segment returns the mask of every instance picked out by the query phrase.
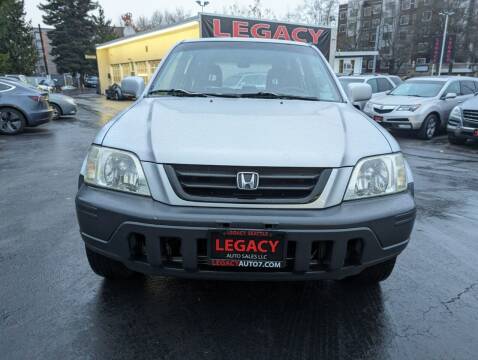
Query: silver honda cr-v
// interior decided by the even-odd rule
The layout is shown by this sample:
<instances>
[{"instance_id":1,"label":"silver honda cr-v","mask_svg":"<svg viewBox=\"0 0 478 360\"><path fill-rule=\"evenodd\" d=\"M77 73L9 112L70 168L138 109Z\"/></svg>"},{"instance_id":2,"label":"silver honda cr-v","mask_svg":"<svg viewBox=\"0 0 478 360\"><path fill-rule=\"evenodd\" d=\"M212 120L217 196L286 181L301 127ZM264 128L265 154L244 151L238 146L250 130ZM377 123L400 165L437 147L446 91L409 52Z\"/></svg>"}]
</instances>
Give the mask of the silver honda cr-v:
<instances>
[{"instance_id":1,"label":"silver honda cr-v","mask_svg":"<svg viewBox=\"0 0 478 360\"><path fill-rule=\"evenodd\" d=\"M412 175L397 143L387 131L352 106L352 102L371 98L370 86L359 84L350 85L350 102L324 58L313 45L282 41L242 39L204 39L181 42L172 49L135 103L103 128L93 142L82 167L76 201L77 215L89 262L95 272L108 278L128 277L137 272L181 277L250 280L351 279L373 284L389 277L397 257L408 244L415 217ZM261 74L256 81L239 86L227 79L240 77L247 73Z\"/></svg>"}]
</instances>

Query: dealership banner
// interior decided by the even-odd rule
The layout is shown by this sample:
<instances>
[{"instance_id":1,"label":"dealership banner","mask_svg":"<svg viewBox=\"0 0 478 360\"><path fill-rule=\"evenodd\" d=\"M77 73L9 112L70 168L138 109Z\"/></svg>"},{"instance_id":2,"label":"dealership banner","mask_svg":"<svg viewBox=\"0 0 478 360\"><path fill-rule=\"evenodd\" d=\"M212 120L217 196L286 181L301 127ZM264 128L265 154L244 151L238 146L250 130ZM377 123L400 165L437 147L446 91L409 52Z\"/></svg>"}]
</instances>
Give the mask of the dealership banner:
<instances>
[{"instance_id":1,"label":"dealership banner","mask_svg":"<svg viewBox=\"0 0 478 360\"><path fill-rule=\"evenodd\" d=\"M288 40L310 43L318 47L318 48L327 59L329 58L331 35L331 29L327 28L268 21L257 19L237 18L205 14L201 14L201 37L205 38L212 37L245 37Z\"/></svg>"}]
</instances>

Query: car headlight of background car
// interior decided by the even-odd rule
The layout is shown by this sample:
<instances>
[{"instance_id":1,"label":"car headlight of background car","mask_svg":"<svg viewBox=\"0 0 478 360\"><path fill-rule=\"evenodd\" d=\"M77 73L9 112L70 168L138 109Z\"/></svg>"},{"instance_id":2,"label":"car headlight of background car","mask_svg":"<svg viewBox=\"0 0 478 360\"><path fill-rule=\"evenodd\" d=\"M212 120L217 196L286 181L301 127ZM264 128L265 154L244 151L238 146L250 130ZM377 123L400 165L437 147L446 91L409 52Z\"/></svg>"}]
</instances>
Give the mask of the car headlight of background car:
<instances>
[{"instance_id":1,"label":"car headlight of background car","mask_svg":"<svg viewBox=\"0 0 478 360\"><path fill-rule=\"evenodd\" d=\"M450 114L449 118L452 119L460 121L462 121L462 110L460 106L455 106L457 107L454 107Z\"/></svg>"},{"instance_id":2,"label":"car headlight of background car","mask_svg":"<svg viewBox=\"0 0 478 360\"><path fill-rule=\"evenodd\" d=\"M143 195L150 196L150 192L140 161L134 154L124 151L92 145L89 151L82 170L85 183L92 185L115 190Z\"/></svg>"},{"instance_id":3,"label":"car headlight of background car","mask_svg":"<svg viewBox=\"0 0 478 360\"><path fill-rule=\"evenodd\" d=\"M417 110L421 105L420 104L416 104L414 105L402 105L397 108L397 111L408 111L413 112Z\"/></svg>"},{"instance_id":4,"label":"car headlight of background car","mask_svg":"<svg viewBox=\"0 0 478 360\"><path fill-rule=\"evenodd\" d=\"M408 186L405 161L401 153L370 157L360 160L354 168L345 195L344 200L350 200L380 196L401 192L406 190Z\"/></svg>"}]
</instances>

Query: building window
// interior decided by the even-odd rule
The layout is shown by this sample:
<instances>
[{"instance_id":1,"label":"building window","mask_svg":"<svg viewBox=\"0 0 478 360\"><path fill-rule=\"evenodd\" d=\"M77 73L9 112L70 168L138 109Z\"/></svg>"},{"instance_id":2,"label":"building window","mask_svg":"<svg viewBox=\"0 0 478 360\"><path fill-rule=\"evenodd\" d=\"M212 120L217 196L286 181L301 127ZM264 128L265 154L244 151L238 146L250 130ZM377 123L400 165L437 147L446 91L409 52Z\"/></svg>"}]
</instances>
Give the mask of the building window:
<instances>
[{"instance_id":1,"label":"building window","mask_svg":"<svg viewBox=\"0 0 478 360\"><path fill-rule=\"evenodd\" d=\"M120 65L122 66L121 67L122 73L124 77L129 76L135 75L134 74L132 67L131 68L130 63L124 63Z\"/></svg>"},{"instance_id":2,"label":"building window","mask_svg":"<svg viewBox=\"0 0 478 360\"><path fill-rule=\"evenodd\" d=\"M402 3L402 10L410 10L411 8L411 0L403 0Z\"/></svg>"},{"instance_id":3,"label":"building window","mask_svg":"<svg viewBox=\"0 0 478 360\"><path fill-rule=\"evenodd\" d=\"M372 20L372 24L373 28L375 28L380 25L380 20L381 19L377 18Z\"/></svg>"},{"instance_id":4,"label":"building window","mask_svg":"<svg viewBox=\"0 0 478 360\"><path fill-rule=\"evenodd\" d=\"M429 46L428 42L421 42L417 44L417 51L421 53L427 52Z\"/></svg>"},{"instance_id":5,"label":"building window","mask_svg":"<svg viewBox=\"0 0 478 360\"><path fill-rule=\"evenodd\" d=\"M339 17L340 20L345 20L346 18L346 13L345 11L341 11Z\"/></svg>"},{"instance_id":6,"label":"building window","mask_svg":"<svg viewBox=\"0 0 478 360\"><path fill-rule=\"evenodd\" d=\"M370 24L371 24L369 20L365 20L364 22L363 20L362 27L364 29L368 29L370 28Z\"/></svg>"},{"instance_id":7,"label":"building window","mask_svg":"<svg viewBox=\"0 0 478 360\"><path fill-rule=\"evenodd\" d=\"M400 25L404 26L405 25L409 25L410 18L409 15L404 15L400 16Z\"/></svg>"},{"instance_id":8,"label":"building window","mask_svg":"<svg viewBox=\"0 0 478 360\"><path fill-rule=\"evenodd\" d=\"M432 17L432 11L424 11L422 14L422 20L426 22L427 22L431 21Z\"/></svg>"},{"instance_id":9,"label":"building window","mask_svg":"<svg viewBox=\"0 0 478 360\"><path fill-rule=\"evenodd\" d=\"M159 65L161 60L160 59L158 60L153 60L149 61L150 68L151 74L153 74L155 70L156 70Z\"/></svg>"},{"instance_id":10,"label":"building window","mask_svg":"<svg viewBox=\"0 0 478 360\"><path fill-rule=\"evenodd\" d=\"M112 79L114 83L119 83L121 80L121 75L120 64L112 64L111 67Z\"/></svg>"},{"instance_id":11,"label":"building window","mask_svg":"<svg viewBox=\"0 0 478 360\"><path fill-rule=\"evenodd\" d=\"M407 38L407 32L403 31L402 30L399 34L400 41L401 40L406 40Z\"/></svg>"},{"instance_id":12,"label":"building window","mask_svg":"<svg viewBox=\"0 0 478 360\"><path fill-rule=\"evenodd\" d=\"M368 60L368 68L369 70L373 70L374 66L373 68L373 60Z\"/></svg>"},{"instance_id":13,"label":"building window","mask_svg":"<svg viewBox=\"0 0 478 360\"><path fill-rule=\"evenodd\" d=\"M341 33L345 33L346 31L346 25L342 24L339 26L339 32Z\"/></svg>"},{"instance_id":14,"label":"building window","mask_svg":"<svg viewBox=\"0 0 478 360\"><path fill-rule=\"evenodd\" d=\"M366 17L370 17L372 14L372 9L369 5L368 7L364 7L363 10L363 16Z\"/></svg>"},{"instance_id":15,"label":"building window","mask_svg":"<svg viewBox=\"0 0 478 360\"><path fill-rule=\"evenodd\" d=\"M381 12L381 6L383 5L379 4L374 4L376 5L373 5L372 11L374 15L380 14Z\"/></svg>"},{"instance_id":16,"label":"building window","mask_svg":"<svg viewBox=\"0 0 478 360\"><path fill-rule=\"evenodd\" d=\"M426 62L426 58L417 58L416 61L416 65L424 65L428 62Z\"/></svg>"},{"instance_id":17,"label":"building window","mask_svg":"<svg viewBox=\"0 0 478 360\"><path fill-rule=\"evenodd\" d=\"M423 0L423 5L427 6L431 4L431 1L429 0Z\"/></svg>"},{"instance_id":18,"label":"building window","mask_svg":"<svg viewBox=\"0 0 478 360\"><path fill-rule=\"evenodd\" d=\"M358 13L358 9L354 8L355 9L350 9L349 14L350 17L357 17Z\"/></svg>"}]
</instances>

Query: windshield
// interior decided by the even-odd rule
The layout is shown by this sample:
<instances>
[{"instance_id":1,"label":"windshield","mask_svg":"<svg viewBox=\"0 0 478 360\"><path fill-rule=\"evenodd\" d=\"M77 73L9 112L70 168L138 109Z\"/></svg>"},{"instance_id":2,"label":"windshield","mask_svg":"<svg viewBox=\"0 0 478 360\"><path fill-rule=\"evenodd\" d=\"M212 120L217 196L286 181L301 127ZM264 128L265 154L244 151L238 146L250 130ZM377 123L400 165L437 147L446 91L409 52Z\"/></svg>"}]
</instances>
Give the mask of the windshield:
<instances>
[{"instance_id":1,"label":"windshield","mask_svg":"<svg viewBox=\"0 0 478 360\"><path fill-rule=\"evenodd\" d=\"M389 95L404 96L429 97L433 97L437 96L440 91L444 86L445 82L441 81L406 81L393 90Z\"/></svg>"},{"instance_id":2,"label":"windshield","mask_svg":"<svg viewBox=\"0 0 478 360\"><path fill-rule=\"evenodd\" d=\"M257 97L262 94L269 98L278 95L282 95L310 100L341 101L340 95L331 75L321 58L313 48L286 44L249 42L218 42L201 42L180 44L169 55L149 90L149 95L160 96L189 96L203 94L210 96L226 96Z\"/></svg>"}]
</instances>

